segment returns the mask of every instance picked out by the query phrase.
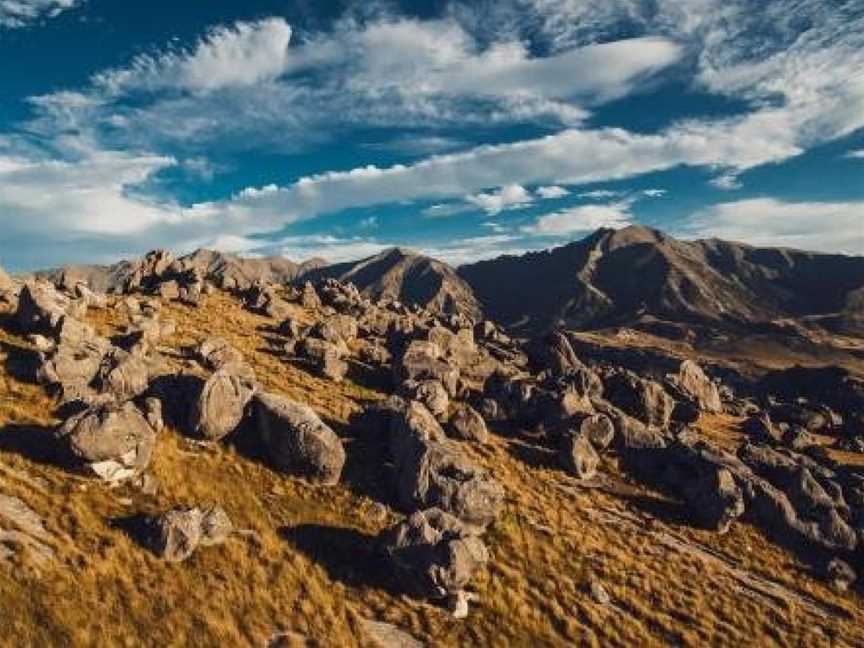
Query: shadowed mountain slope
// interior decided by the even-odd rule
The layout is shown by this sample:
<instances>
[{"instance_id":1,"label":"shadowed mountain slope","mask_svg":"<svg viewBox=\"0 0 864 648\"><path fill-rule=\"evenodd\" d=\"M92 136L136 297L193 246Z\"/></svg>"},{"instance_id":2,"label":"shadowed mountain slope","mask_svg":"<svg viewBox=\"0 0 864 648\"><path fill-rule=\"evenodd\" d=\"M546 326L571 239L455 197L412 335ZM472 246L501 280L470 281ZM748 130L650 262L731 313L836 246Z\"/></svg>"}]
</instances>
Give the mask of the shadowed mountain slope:
<instances>
[{"instance_id":1,"label":"shadowed mountain slope","mask_svg":"<svg viewBox=\"0 0 864 648\"><path fill-rule=\"evenodd\" d=\"M601 229L584 239L552 250L494 259L460 267L459 275L469 284L489 317L515 330L534 333L557 326L582 329L631 324L648 317L683 323L750 327L788 318L806 319L843 332L864 331L864 258L813 253L779 248L759 248L721 240L680 241L653 229L634 226L619 230Z\"/></svg>"}]
</instances>

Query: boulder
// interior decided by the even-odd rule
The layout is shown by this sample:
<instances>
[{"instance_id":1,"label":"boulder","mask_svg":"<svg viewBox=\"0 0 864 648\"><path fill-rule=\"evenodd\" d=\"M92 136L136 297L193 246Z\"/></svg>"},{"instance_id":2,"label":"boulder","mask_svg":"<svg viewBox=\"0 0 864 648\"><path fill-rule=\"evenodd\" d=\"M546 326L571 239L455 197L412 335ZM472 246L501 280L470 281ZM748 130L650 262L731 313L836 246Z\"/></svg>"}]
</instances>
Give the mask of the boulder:
<instances>
[{"instance_id":1,"label":"boulder","mask_svg":"<svg viewBox=\"0 0 864 648\"><path fill-rule=\"evenodd\" d=\"M280 469L293 474L297 474L322 484L331 485L338 482L346 459L345 451L340 440L330 427L323 423L314 411L307 406L290 400L283 396L260 392L253 399L255 421L273 463Z\"/></svg>"},{"instance_id":2,"label":"boulder","mask_svg":"<svg viewBox=\"0 0 864 648\"><path fill-rule=\"evenodd\" d=\"M39 281L27 281L20 291L15 319L18 326L25 333L42 333L53 335L57 327L71 305L70 299L58 291L51 283Z\"/></svg>"},{"instance_id":3,"label":"boulder","mask_svg":"<svg viewBox=\"0 0 864 648\"><path fill-rule=\"evenodd\" d=\"M445 416L449 408L450 400L448 393L442 384L436 380L425 380L421 381L406 381L402 386L400 392L407 400L414 400L423 403L430 412L435 416L440 419Z\"/></svg>"},{"instance_id":4,"label":"boulder","mask_svg":"<svg viewBox=\"0 0 864 648\"><path fill-rule=\"evenodd\" d=\"M313 310L320 308L322 304L321 300L315 289L310 282L306 281L303 285L300 298L300 304L305 308Z\"/></svg>"},{"instance_id":5,"label":"boulder","mask_svg":"<svg viewBox=\"0 0 864 648\"><path fill-rule=\"evenodd\" d=\"M627 414L649 425L665 428L669 425L674 407L674 401L659 383L638 376L632 372L624 370L619 370L611 373L604 381L604 393L607 400Z\"/></svg>"},{"instance_id":6,"label":"boulder","mask_svg":"<svg viewBox=\"0 0 864 648\"><path fill-rule=\"evenodd\" d=\"M195 349L194 353L196 357L203 366L213 371L216 371L225 367L243 364L244 358L241 352L232 346L224 339L217 337L209 337L201 342Z\"/></svg>"},{"instance_id":7,"label":"boulder","mask_svg":"<svg viewBox=\"0 0 864 648\"><path fill-rule=\"evenodd\" d=\"M572 475L580 479L591 479L596 475L600 460L599 456L587 436L575 431L569 431L561 435L559 442L559 457L564 468Z\"/></svg>"},{"instance_id":8,"label":"boulder","mask_svg":"<svg viewBox=\"0 0 864 648\"><path fill-rule=\"evenodd\" d=\"M168 562L182 562L189 558L199 546L214 546L224 543L233 531L233 525L225 510L218 506L207 507L178 507L148 520L151 528L149 542L155 553Z\"/></svg>"},{"instance_id":9,"label":"boulder","mask_svg":"<svg viewBox=\"0 0 864 648\"><path fill-rule=\"evenodd\" d=\"M193 433L212 441L221 440L235 430L240 424L254 391L247 381L231 373L225 369L219 369L205 383L202 390L190 412L190 427Z\"/></svg>"},{"instance_id":10,"label":"boulder","mask_svg":"<svg viewBox=\"0 0 864 648\"><path fill-rule=\"evenodd\" d=\"M84 462L98 475L107 481L117 481L131 477L145 469L149 464L155 446L156 434L145 418L133 403L128 402L121 404L113 404L93 406L72 417L62 424L57 433L58 438L66 444L72 455Z\"/></svg>"},{"instance_id":11,"label":"boulder","mask_svg":"<svg viewBox=\"0 0 864 648\"><path fill-rule=\"evenodd\" d=\"M611 419L607 416L603 414L595 414L582 417L581 420L574 421L575 427L579 435L584 436L590 442L594 449L600 451L609 447L614 439L615 433L615 427Z\"/></svg>"},{"instance_id":12,"label":"boulder","mask_svg":"<svg viewBox=\"0 0 864 648\"><path fill-rule=\"evenodd\" d=\"M487 547L471 528L454 516L435 507L416 512L402 522L383 532L379 538L379 543L397 575L408 591L415 596L432 599L444 599L464 590L478 571L484 568L489 559Z\"/></svg>"},{"instance_id":13,"label":"boulder","mask_svg":"<svg viewBox=\"0 0 864 648\"><path fill-rule=\"evenodd\" d=\"M426 341L413 341L408 347L400 359L394 363L394 372L398 384L407 381L438 380L444 387L450 396L457 396L459 376L459 370L441 359L441 350L436 344Z\"/></svg>"},{"instance_id":14,"label":"boulder","mask_svg":"<svg viewBox=\"0 0 864 648\"><path fill-rule=\"evenodd\" d=\"M721 412L723 408L718 387L704 372L696 362L688 359L683 361L678 368L678 372L667 377L670 383L687 399L695 403L699 410L704 412L715 413Z\"/></svg>"},{"instance_id":15,"label":"boulder","mask_svg":"<svg viewBox=\"0 0 864 648\"><path fill-rule=\"evenodd\" d=\"M497 519L503 506L504 488L486 472L469 460L457 447L445 442L430 441L419 444L411 454L404 454L401 462L397 462L397 491L401 505L408 511L437 507L457 517L464 522L478 528L484 528Z\"/></svg>"},{"instance_id":16,"label":"boulder","mask_svg":"<svg viewBox=\"0 0 864 648\"><path fill-rule=\"evenodd\" d=\"M100 393L109 395L117 401L121 402L137 397L146 391L149 386L150 371L147 363L142 357L129 353L118 348L113 348L104 356L94 379L94 386Z\"/></svg>"},{"instance_id":17,"label":"boulder","mask_svg":"<svg viewBox=\"0 0 864 648\"><path fill-rule=\"evenodd\" d=\"M489 437L489 432L483 417L473 408L467 404L460 403L455 408L455 410L447 424L447 429L450 436L461 440L479 443L483 444L487 442Z\"/></svg>"},{"instance_id":18,"label":"boulder","mask_svg":"<svg viewBox=\"0 0 864 648\"><path fill-rule=\"evenodd\" d=\"M533 373L538 373L546 371L555 376L563 374L582 365L565 334L559 331L555 331L530 343L526 348Z\"/></svg>"}]
</instances>

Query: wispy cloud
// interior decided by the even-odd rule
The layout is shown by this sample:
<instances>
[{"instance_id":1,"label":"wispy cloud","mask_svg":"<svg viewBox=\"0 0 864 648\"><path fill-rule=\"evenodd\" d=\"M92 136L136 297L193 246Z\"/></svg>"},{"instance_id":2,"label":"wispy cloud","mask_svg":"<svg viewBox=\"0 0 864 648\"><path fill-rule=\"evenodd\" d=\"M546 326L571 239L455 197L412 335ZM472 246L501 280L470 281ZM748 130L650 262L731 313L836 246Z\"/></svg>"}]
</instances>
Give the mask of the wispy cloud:
<instances>
[{"instance_id":1,"label":"wispy cloud","mask_svg":"<svg viewBox=\"0 0 864 648\"><path fill-rule=\"evenodd\" d=\"M704 209L692 216L681 232L686 235L700 237L715 237L730 240L744 241L756 245L779 246L828 252L844 252L852 254L864 254L864 202L786 202L768 198L759 198L719 204Z\"/></svg>"},{"instance_id":2,"label":"wispy cloud","mask_svg":"<svg viewBox=\"0 0 864 648\"><path fill-rule=\"evenodd\" d=\"M537 236L556 237L570 236L576 233L587 232L603 227L619 228L629 225L632 217L629 203L614 203L602 205L585 205L561 210L541 216L533 223L520 228L523 233Z\"/></svg>"},{"instance_id":3,"label":"wispy cloud","mask_svg":"<svg viewBox=\"0 0 864 648\"><path fill-rule=\"evenodd\" d=\"M570 191L563 187L556 185L549 186L542 186L537 188L536 195L542 199L546 200L555 199L559 199L570 195Z\"/></svg>"},{"instance_id":4,"label":"wispy cloud","mask_svg":"<svg viewBox=\"0 0 864 648\"><path fill-rule=\"evenodd\" d=\"M23 28L44 19L54 18L64 12L82 4L85 0L0 0L0 29L4 28L8 29Z\"/></svg>"}]
</instances>

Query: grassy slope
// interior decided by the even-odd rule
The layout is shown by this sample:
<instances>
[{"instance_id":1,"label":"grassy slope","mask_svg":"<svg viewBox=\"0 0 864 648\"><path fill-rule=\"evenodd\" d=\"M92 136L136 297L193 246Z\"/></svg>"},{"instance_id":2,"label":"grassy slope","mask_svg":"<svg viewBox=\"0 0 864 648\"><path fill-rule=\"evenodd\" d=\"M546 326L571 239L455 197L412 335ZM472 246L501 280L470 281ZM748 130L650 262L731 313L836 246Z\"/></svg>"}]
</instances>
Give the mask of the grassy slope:
<instances>
[{"instance_id":1,"label":"grassy slope","mask_svg":"<svg viewBox=\"0 0 864 648\"><path fill-rule=\"evenodd\" d=\"M670 643L689 645L807 645L864 643L864 607L858 595L837 596L808 574L808 568L742 523L723 537L688 528L675 504L622 479L612 459L606 461L604 481L588 489L559 472L545 451L519 440L496 437L490 446L465 450L494 471L509 492L505 514L487 536L492 556L489 570L476 582L480 600L466 621L454 621L436 607L395 594L370 553L371 537L397 518L374 504L388 493L375 440L346 424L363 401L380 397L380 393L349 383L337 386L314 377L271 354L261 328L267 321L244 311L229 297L214 295L200 311L170 304L163 315L177 320L180 333L170 344L175 347L211 333L221 334L244 351L266 388L308 402L346 438L349 460L343 485L332 488L315 487L271 471L244 442L201 450L170 430L161 435L152 470L161 482L157 495L148 497L126 487L111 489L53 464L46 428L53 424L52 403L39 388L12 378L28 347L24 341L0 329L0 344L6 370L0 374L0 491L21 497L45 517L58 558L56 565L36 575L23 566L0 567L0 643L7 645L263 645L277 629L299 632L325 646L369 645L358 623L362 617L393 622L431 645L644 645ZM244 532L221 547L201 549L183 565L166 565L135 543L116 521L133 514L199 501L221 503ZM769 598L734 579L735 567L780 584ZM720 418L703 423L704 431L730 443L736 435L731 421ZM584 590L591 577L601 579L615 604L598 606ZM123 322L120 314L94 312L94 321L105 334ZM813 598L809 607L797 600L802 594ZM708 546L714 556L691 549Z\"/></svg>"}]
</instances>

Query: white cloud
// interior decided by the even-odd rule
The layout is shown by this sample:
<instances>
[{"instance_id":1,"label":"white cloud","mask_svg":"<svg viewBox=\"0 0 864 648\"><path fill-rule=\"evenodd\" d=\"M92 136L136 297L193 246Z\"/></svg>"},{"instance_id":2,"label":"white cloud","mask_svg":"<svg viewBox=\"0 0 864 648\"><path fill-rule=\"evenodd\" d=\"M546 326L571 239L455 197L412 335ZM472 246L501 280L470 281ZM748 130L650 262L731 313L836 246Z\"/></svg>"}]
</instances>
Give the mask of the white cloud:
<instances>
[{"instance_id":1,"label":"white cloud","mask_svg":"<svg viewBox=\"0 0 864 648\"><path fill-rule=\"evenodd\" d=\"M54 17L81 4L85 0L0 0L0 28L12 29L25 27L42 19Z\"/></svg>"},{"instance_id":2,"label":"white cloud","mask_svg":"<svg viewBox=\"0 0 864 648\"><path fill-rule=\"evenodd\" d=\"M530 193L522 186L514 183L502 187L496 191L471 195L466 198L468 202L480 208L488 214L493 215L499 213L504 210L521 208L529 205L533 199Z\"/></svg>"},{"instance_id":3,"label":"white cloud","mask_svg":"<svg viewBox=\"0 0 864 648\"><path fill-rule=\"evenodd\" d=\"M864 202L785 202L769 198L759 198L719 204L700 211L692 216L682 231L684 235L742 241L755 245L788 247L826 252L843 252L860 255L864 253Z\"/></svg>"},{"instance_id":4,"label":"white cloud","mask_svg":"<svg viewBox=\"0 0 864 648\"><path fill-rule=\"evenodd\" d=\"M628 202L602 205L586 205L565 209L541 216L533 224L522 227L522 231L527 234L539 236L559 237L568 236L576 233L592 231L602 227L617 228L624 227L630 224L631 215Z\"/></svg>"},{"instance_id":5,"label":"white cloud","mask_svg":"<svg viewBox=\"0 0 864 648\"><path fill-rule=\"evenodd\" d=\"M603 200L617 197L623 194L621 193L623 192L610 190L591 190L593 191L584 192L577 194L577 197L585 199L598 200Z\"/></svg>"},{"instance_id":6,"label":"white cloud","mask_svg":"<svg viewBox=\"0 0 864 648\"><path fill-rule=\"evenodd\" d=\"M426 155L450 151L468 147L467 142L457 138L438 136L404 135L382 142L363 144L364 148L398 153L408 155Z\"/></svg>"},{"instance_id":7,"label":"white cloud","mask_svg":"<svg viewBox=\"0 0 864 648\"><path fill-rule=\"evenodd\" d=\"M169 51L159 54L144 54L136 57L128 67L104 72L94 78L95 85L110 97L132 92L178 89L196 92L207 92L226 87L248 86L276 78L286 70L289 62L289 45L292 33L291 27L282 18L270 18L255 22L239 22L230 27L220 27L210 30L191 51Z\"/></svg>"},{"instance_id":8,"label":"white cloud","mask_svg":"<svg viewBox=\"0 0 864 648\"><path fill-rule=\"evenodd\" d=\"M848 152L844 157L851 159L864 159L864 149L859 150L853 150Z\"/></svg>"},{"instance_id":9,"label":"white cloud","mask_svg":"<svg viewBox=\"0 0 864 648\"><path fill-rule=\"evenodd\" d=\"M722 174L713 178L709 182L709 184L719 189L730 191L742 188L742 185L737 173L732 172Z\"/></svg>"},{"instance_id":10,"label":"white cloud","mask_svg":"<svg viewBox=\"0 0 864 648\"><path fill-rule=\"evenodd\" d=\"M666 196L668 192L666 189L658 188L650 188L648 189L642 190L642 194L649 198L660 198Z\"/></svg>"},{"instance_id":11,"label":"white cloud","mask_svg":"<svg viewBox=\"0 0 864 648\"><path fill-rule=\"evenodd\" d=\"M566 188L555 185L543 186L537 188L536 192L537 196L543 199L559 199L570 195L570 193Z\"/></svg>"}]
</instances>

